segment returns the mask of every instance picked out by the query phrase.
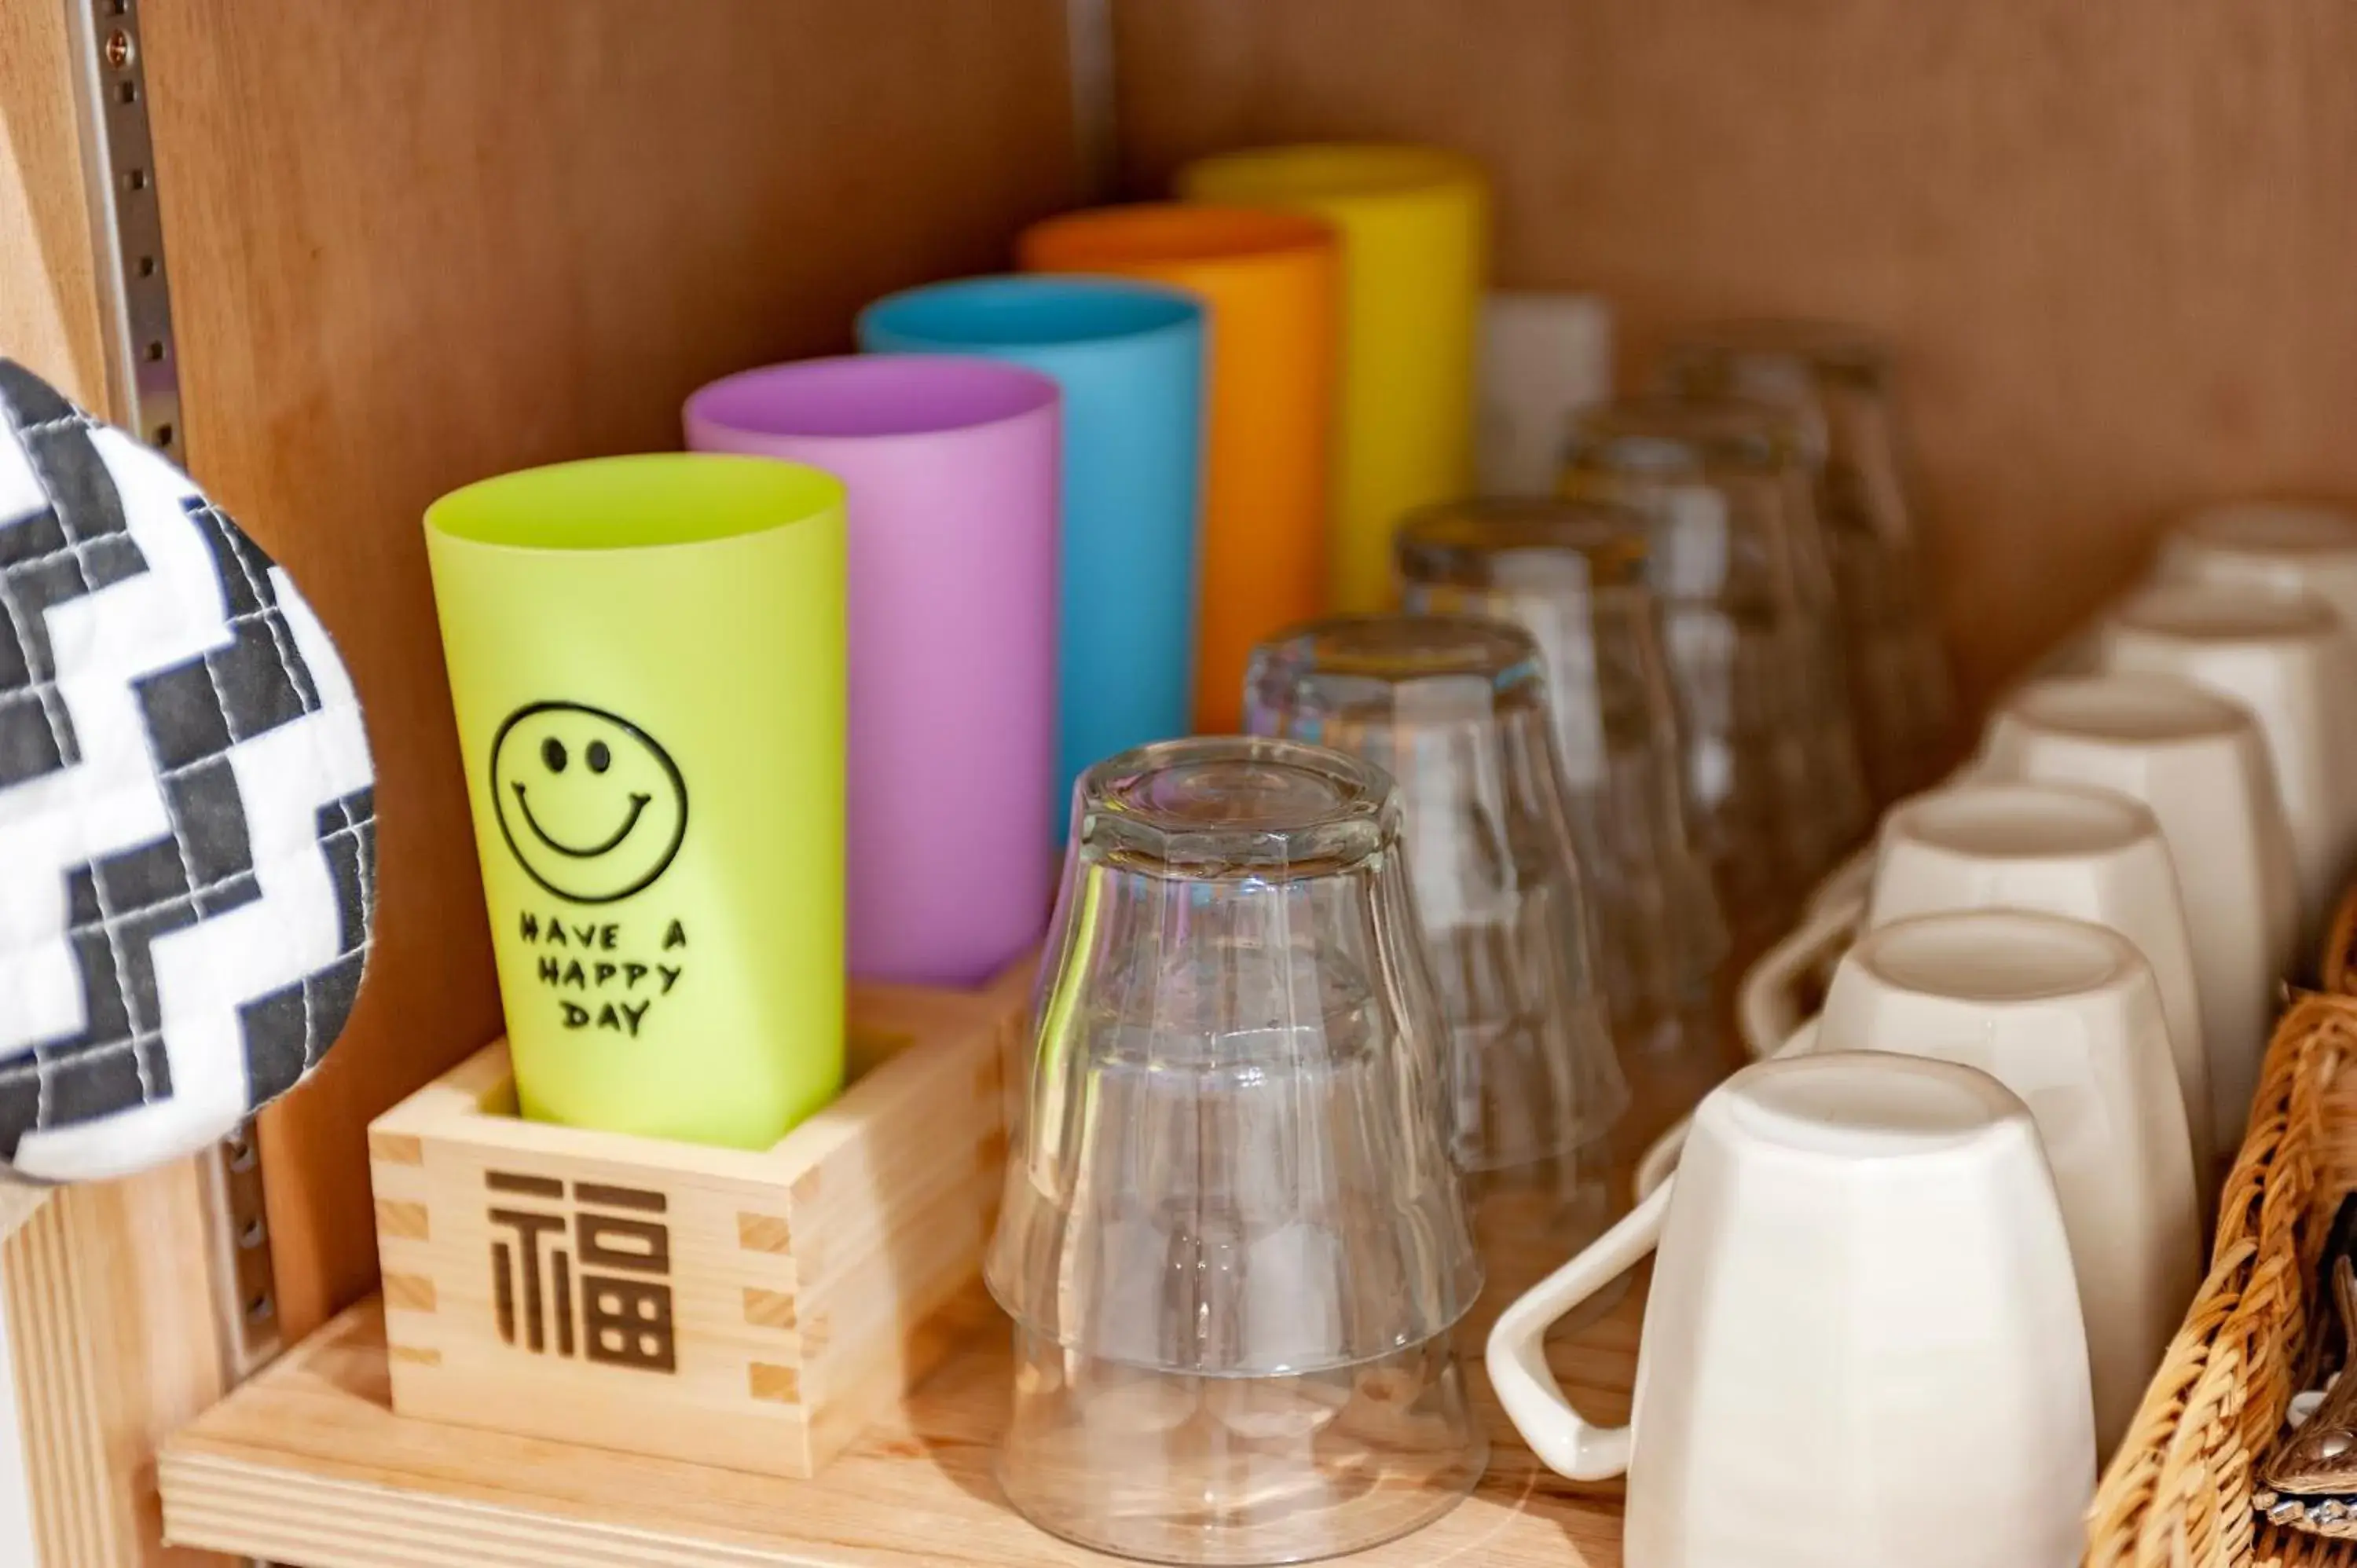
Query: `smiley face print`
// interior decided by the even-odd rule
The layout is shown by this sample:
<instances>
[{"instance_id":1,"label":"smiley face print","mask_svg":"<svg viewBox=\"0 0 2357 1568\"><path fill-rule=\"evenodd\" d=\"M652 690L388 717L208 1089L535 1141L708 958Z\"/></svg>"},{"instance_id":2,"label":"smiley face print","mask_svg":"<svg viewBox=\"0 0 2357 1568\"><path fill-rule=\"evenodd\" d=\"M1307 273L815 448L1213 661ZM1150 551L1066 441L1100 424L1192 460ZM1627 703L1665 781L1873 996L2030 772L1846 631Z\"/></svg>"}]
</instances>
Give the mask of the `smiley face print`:
<instances>
[{"instance_id":1,"label":"smiley face print","mask_svg":"<svg viewBox=\"0 0 2357 1568\"><path fill-rule=\"evenodd\" d=\"M524 706L508 717L493 741L490 769L496 815L509 850L533 882L562 897L581 904L610 904L646 888L664 873L684 839L688 808L687 789L676 764L655 739L620 715L576 703L549 702Z\"/></svg>"}]
</instances>

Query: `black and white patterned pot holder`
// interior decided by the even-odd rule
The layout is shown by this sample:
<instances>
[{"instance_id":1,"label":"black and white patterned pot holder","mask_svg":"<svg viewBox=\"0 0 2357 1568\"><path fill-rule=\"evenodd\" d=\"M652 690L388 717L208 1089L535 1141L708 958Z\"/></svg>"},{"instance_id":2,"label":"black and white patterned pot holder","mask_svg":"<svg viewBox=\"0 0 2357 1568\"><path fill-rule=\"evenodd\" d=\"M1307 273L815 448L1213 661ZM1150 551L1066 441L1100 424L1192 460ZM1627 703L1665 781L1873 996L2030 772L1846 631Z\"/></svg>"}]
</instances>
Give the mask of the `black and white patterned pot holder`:
<instances>
[{"instance_id":1,"label":"black and white patterned pot holder","mask_svg":"<svg viewBox=\"0 0 2357 1568\"><path fill-rule=\"evenodd\" d=\"M360 984L373 912L372 771L356 697L333 644L288 578L170 463L130 436L91 418L23 368L0 359L0 1163L20 1180L60 1182L120 1176L206 1147L315 1068L345 1023Z\"/></svg>"}]
</instances>

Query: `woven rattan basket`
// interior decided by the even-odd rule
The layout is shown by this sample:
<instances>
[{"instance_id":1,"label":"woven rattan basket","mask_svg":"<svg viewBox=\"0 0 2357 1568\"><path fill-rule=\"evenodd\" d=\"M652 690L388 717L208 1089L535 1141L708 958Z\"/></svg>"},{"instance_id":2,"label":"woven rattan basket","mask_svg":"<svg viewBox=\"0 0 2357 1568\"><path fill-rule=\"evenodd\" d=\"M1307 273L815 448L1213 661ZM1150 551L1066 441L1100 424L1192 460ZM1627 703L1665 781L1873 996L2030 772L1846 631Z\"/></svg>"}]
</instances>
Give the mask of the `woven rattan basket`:
<instances>
[{"instance_id":1,"label":"woven rattan basket","mask_svg":"<svg viewBox=\"0 0 2357 1568\"><path fill-rule=\"evenodd\" d=\"M2357 892L2340 909L2322 962L2322 992L2297 993L2270 1044L2244 1144L2225 1187L2212 1267L2098 1491L2089 1519L2086 1568L2357 1568L2357 1542L2328 1541L2257 1520L2251 1505L2256 1466L2266 1458L2295 1391L2310 1326L2316 1264L2337 1205L2357 1183Z\"/></svg>"}]
</instances>

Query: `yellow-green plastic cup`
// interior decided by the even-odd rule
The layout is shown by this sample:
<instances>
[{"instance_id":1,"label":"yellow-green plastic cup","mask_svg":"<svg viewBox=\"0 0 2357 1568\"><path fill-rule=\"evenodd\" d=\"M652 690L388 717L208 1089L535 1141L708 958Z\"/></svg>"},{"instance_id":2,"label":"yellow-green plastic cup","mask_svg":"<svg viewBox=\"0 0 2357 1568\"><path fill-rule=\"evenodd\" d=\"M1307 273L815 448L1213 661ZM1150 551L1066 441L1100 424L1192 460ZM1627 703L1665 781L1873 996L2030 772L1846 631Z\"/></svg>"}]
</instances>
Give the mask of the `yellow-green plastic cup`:
<instances>
[{"instance_id":1,"label":"yellow-green plastic cup","mask_svg":"<svg viewBox=\"0 0 2357 1568\"><path fill-rule=\"evenodd\" d=\"M819 469L764 458L662 454L565 464L491 478L445 496L426 511L426 536L522 1112L533 1119L715 1144L763 1148L839 1091L843 1079L845 537L843 486Z\"/></svg>"}]
</instances>

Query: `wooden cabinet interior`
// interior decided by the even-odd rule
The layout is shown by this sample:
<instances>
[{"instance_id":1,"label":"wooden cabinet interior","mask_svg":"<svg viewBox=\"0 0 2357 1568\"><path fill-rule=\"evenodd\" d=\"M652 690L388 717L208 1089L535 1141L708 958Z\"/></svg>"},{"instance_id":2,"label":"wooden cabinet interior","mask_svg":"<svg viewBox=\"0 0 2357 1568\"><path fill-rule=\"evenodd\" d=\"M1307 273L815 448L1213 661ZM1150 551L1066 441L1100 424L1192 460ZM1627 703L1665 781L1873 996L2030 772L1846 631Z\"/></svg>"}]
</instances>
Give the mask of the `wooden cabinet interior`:
<instances>
[{"instance_id":1,"label":"wooden cabinet interior","mask_svg":"<svg viewBox=\"0 0 2357 1568\"><path fill-rule=\"evenodd\" d=\"M856 306L901 284L1005 265L1016 229L1081 197L1060 0L700 0L691 7L589 0L518 8L467 0L139 0L176 311L187 448L199 480L296 574L346 650L368 706L381 780L382 938L360 1013L331 1064L262 1128L282 1319L296 1337L373 1282L363 1122L498 1032L499 1014L419 531L424 504L455 484L533 462L675 444L681 396L721 371L845 347ZM1943 8L1859 0L1104 0L1114 6L1119 165L1131 193L1157 194L1178 161L1208 149L1305 136L1426 138L1482 157L1498 180L1501 283L1602 291L1621 312L1624 374L1676 323L1733 314L1807 313L1868 321L1899 342L1950 637L1976 699L2128 578L2171 510L2242 491L2357 497L2357 453L2339 429L2357 393L2357 98L2342 89L2357 15L2330 0L2253 5L2015 0ZM101 340L63 27L55 0L0 7L0 347L102 407ZM196 1202L198 1176L180 1170L121 1202L56 1205L11 1251L92 1259ZM204 1392L203 1325L154 1370L159 1413ZM107 1312L188 1319L209 1287L142 1273L150 1297ZM152 1412L108 1428L109 1464L135 1471Z\"/></svg>"}]
</instances>

